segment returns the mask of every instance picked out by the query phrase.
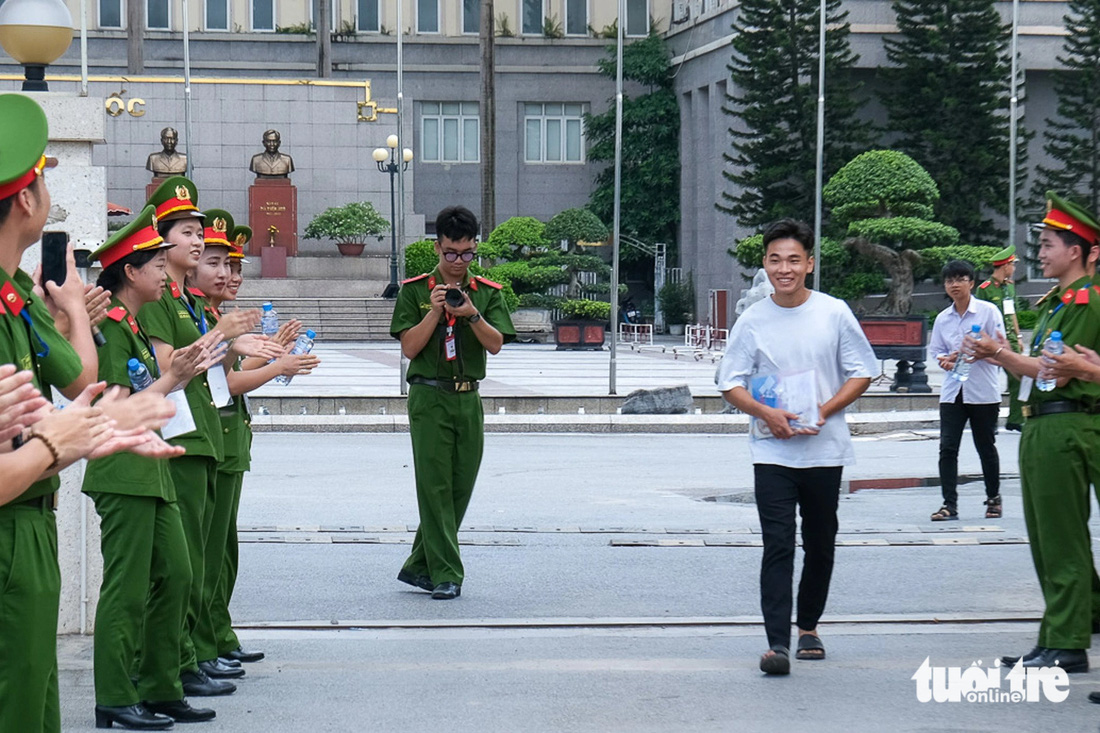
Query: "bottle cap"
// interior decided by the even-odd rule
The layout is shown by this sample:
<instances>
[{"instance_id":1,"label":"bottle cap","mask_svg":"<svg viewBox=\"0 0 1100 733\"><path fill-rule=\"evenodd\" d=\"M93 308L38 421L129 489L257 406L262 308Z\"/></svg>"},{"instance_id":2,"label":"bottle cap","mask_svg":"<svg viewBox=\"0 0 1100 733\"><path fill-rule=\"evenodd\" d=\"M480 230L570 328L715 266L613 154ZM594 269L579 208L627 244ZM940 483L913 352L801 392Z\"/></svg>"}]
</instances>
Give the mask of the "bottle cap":
<instances>
[{"instance_id":1,"label":"bottle cap","mask_svg":"<svg viewBox=\"0 0 1100 733\"><path fill-rule=\"evenodd\" d=\"M262 308L264 312L269 311L273 309L273 304L269 302L267 302L262 304Z\"/></svg>"},{"instance_id":2,"label":"bottle cap","mask_svg":"<svg viewBox=\"0 0 1100 733\"><path fill-rule=\"evenodd\" d=\"M314 339L316 335L314 331L312 330L307 329L306 334L307 337L312 340Z\"/></svg>"},{"instance_id":3,"label":"bottle cap","mask_svg":"<svg viewBox=\"0 0 1100 733\"><path fill-rule=\"evenodd\" d=\"M1050 336L1051 339L1056 340L1060 340L1062 339L1062 335L1060 331L1053 331Z\"/></svg>"},{"instance_id":4,"label":"bottle cap","mask_svg":"<svg viewBox=\"0 0 1100 733\"><path fill-rule=\"evenodd\" d=\"M976 334L981 332L981 326L978 324L973 324L971 328L972 333Z\"/></svg>"},{"instance_id":5,"label":"bottle cap","mask_svg":"<svg viewBox=\"0 0 1100 733\"><path fill-rule=\"evenodd\" d=\"M128 362L128 367L129 371L138 371L141 365L139 361L135 358L131 358Z\"/></svg>"}]
</instances>

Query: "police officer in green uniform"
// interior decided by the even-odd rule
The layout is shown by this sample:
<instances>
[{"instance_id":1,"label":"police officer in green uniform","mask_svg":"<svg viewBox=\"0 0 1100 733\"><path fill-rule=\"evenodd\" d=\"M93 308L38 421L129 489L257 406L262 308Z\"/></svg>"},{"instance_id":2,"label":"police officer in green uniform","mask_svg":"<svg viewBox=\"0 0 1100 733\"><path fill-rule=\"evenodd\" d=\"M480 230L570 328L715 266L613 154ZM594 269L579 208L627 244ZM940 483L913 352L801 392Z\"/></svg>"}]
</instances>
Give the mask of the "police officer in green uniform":
<instances>
[{"instance_id":1,"label":"police officer in green uniform","mask_svg":"<svg viewBox=\"0 0 1100 733\"><path fill-rule=\"evenodd\" d=\"M101 519L101 548L104 566L95 631L94 664L97 726L151 730L169 728L174 721L191 722L213 719L215 711L192 708L185 699L179 676L180 641L191 580L191 567L168 461L123 452L88 462L83 489L93 499ZM171 372L162 376L152 352L152 342L135 317L145 303L158 301L165 287L166 244L157 232L153 206L147 206L131 223L111 236L90 258L104 265L98 284L112 293L111 309L101 327L106 342L99 354L99 379L131 392L131 367L143 366L154 383L144 388L165 395L203 371L211 351L210 338L176 351ZM130 676L139 648L141 652L135 683Z\"/></svg>"},{"instance_id":2,"label":"police officer in green uniform","mask_svg":"<svg viewBox=\"0 0 1100 733\"><path fill-rule=\"evenodd\" d=\"M1019 326L1016 314L1016 290L1013 280L1017 259L1014 245L1010 245L995 254L992 259L993 271L990 278L981 283L976 292L976 297L994 304L1001 310L1005 321L1008 341L1013 351L1020 354L1020 339ZM1021 431L1023 422L1022 405L1018 397L1019 380L1014 374L1006 371L1009 396L1009 411L1005 427L1009 431Z\"/></svg>"},{"instance_id":3,"label":"police officer in green uniform","mask_svg":"<svg viewBox=\"0 0 1100 733\"><path fill-rule=\"evenodd\" d=\"M1040 318L1027 355L1013 353L1004 339L967 339L967 347L978 358L989 358L1021 377L1025 421L1021 439L1019 460L1025 517L1033 560L1046 605L1035 649L1021 657L1003 657L1004 664L1022 663L1026 667L1061 667L1069 673L1088 671L1087 651L1091 642L1094 571L1089 530L1090 484L1100 484L1100 384L1062 377L1049 392L1034 387L1036 377L1049 378L1040 360L1045 342L1054 331L1060 332L1067 348L1078 345L1095 350L1100 348L1100 290L1091 283L1099 254L1100 226L1091 213L1048 191L1048 210L1040 236L1038 258L1045 277L1058 279L1058 286L1038 302Z\"/></svg>"},{"instance_id":4,"label":"police officer in green uniform","mask_svg":"<svg viewBox=\"0 0 1100 733\"><path fill-rule=\"evenodd\" d=\"M204 696L231 694L237 689L231 682L213 678L199 666L193 637L201 612L205 562L204 551L213 515L209 510L215 494L217 465L224 457L224 444L218 411L209 384L223 367L219 365L190 381L185 389L186 401L196 429L171 439L170 443L186 448L186 455L171 459L170 468L186 537L192 576L184 633L181 639L181 679L185 695ZM211 330L203 301L184 288L186 277L197 265L203 250L203 215L197 206L197 192L192 182L180 175L165 180L148 200L156 210L159 234L174 247L168 251L167 264L168 287L160 299L141 308L137 318L150 337L161 369L170 369L175 350L192 344ZM251 329L258 317L235 318L231 330L223 323L217 329L227 340Z\"/></svg>"},{"instance_id":5,"label":"police officer in green uniform","mask_svg":"<svg viewBox=\"0 0 1100 733\"><path fill-rule=\"evenodd\" d=\"M482 456L484 437L482 402L477 391L479 381L485 377L486 353L498 353L504 342L513 340L516 334L498 284L468 274L469 263L476 257L477 220L468 209L451 206L440 213L436 220L438 266L430 273L405 281L399 291L391 323L391 335L400 340L403 353L410 361L407 376L409 384L408 407L420 521L410 556L399 573L398 580L431 592L433 599L447 600L460 596L464 575L457 534L472 494Z\"/></svg>"},{"instance_id":6,"label":"police officer in green uniform","mask_svg":"<svg viewBox=\"0 0 1100 733\"><path fill-rule=\"evenodd\" d=\"M48 299L68 317L70 343L58 330L45 301L32 293L32 279L18 268L23 252L39 240L52 202L43 177L44 168L57 162L44 156L48 133L45 113L29 96L0 94L0 311L0 363L11 363L34 372L33 384L49 398L49 388L56 385L66 397L74 398L95 379L98 363L83 297L83 286L70 264L68 287L47 283ZM37 482L11 502L0 507L0 619L0 732L60 732L56 647L60 581L57 559L57 535L53 507L60 481L54 476ZM58 465L58 447L32 431L24 438L47 446Z\"/></svg>"}]
</instances>

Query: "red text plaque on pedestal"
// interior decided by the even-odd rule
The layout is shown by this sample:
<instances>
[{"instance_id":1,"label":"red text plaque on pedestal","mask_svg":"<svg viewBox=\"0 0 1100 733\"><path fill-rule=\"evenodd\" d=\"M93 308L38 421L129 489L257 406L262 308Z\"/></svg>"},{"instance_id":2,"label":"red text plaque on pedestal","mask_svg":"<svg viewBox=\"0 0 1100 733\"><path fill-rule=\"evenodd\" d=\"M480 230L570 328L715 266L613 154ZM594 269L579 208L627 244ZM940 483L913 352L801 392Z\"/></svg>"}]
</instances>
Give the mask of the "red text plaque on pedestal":
<instances>
[{"instance_id":1,"label":"red text plaque on pedestal","mask_svg":"<svg viewBox=\"0 0 1100 733\"><path fill-rule=\"evenodd\" d=\"M297 252L297 191L288 178L275 178L269 179L257 178L249 188L249 225L253 230L253 238L249 245L250 254L257 255L261 254L262 249L272 244L285 248L287 256L295 256Z\"/></svg>"}]
</instances>

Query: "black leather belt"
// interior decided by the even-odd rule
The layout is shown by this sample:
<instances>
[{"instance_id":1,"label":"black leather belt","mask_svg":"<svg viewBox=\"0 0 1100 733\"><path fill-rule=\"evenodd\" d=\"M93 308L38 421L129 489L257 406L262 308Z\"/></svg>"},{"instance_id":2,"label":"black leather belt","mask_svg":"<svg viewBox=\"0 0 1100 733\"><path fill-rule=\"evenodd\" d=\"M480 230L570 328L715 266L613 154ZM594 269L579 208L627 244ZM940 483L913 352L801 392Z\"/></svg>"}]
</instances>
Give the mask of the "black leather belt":
<instances>
[{"instance_id":1,"label":"black leather belt","mask_svg":"<svg viewBox=\"0 0 1100 733\"><path fill-rule=\"evenodd\" d=\"M415 376L410 376L408 380L410 384L417 384L434 387L442 391L456 393L473 392L478 390L479 382L475 380L466 381L438 380Z\"/></svg>"},{"instance_id":2,"label":"black leather belt","mask_svg":"<svg viewBox=\"0 0 1100 733\"><path fill-rule=\"evenodd\" d=\"M1030 405L1024 405L1022 411L1024 416L1030 418L1055 414L1079 413L1092 414L1100 414L1100 406L1087 404L1076 400L1056 400Z\"/></svg>"},{"instance_id":3,"label":"black leather belt","mask_svg":"<svg viewBox=\"0 0 1100 733\"><path fill-rule=\"evenodd\" d=\"M15 503L14 506L19 506L38 509L45 511L56 511L56 493L51 493L45 495L24 501Z\"/></svg>"}]
</instances>

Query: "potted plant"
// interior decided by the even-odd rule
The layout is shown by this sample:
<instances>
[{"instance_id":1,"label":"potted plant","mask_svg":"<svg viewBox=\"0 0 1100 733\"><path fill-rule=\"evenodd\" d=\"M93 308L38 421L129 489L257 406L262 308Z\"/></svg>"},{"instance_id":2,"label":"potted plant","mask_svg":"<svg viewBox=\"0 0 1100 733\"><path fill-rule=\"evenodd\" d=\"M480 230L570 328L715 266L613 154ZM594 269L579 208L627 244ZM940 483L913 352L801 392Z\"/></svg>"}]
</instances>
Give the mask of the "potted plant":
<instances>
[{"instance_id":1,"label":"potted plant","mask_svg":"<svg viewBox=\"0 0 1100 733\"><path fill-rule=\"evenodd\" d=\"M389 222L368 202L354 202L338 207L331 207L314 217L305 230L304 239L329 239L335 241L341 254L347 256L357 256L362 254L367 238L374 237L381 241L383 233L390 229Z\"/></svg>"},{"instance_id":2,"label":"potted plant","mask_svg":"<svg viewBox=\"0 0 1100 733\"><path fill-rule=\"evenodd\" d=\"M553 323L557 350L599 350L603 348L607 323L610 316L611 303L586 299L571 299L562 301L560 308L564 318Z\"/></svg>"},{"instance_id":3,"label":"potted plant","mask_svg":"<svg viewBox=\"0 0 1100 733\"><path fill-rule=\"evenodd\" d=\"M691 321L694 310L695 293L692 278L677 282L669 281L663 285L658 294L660 307L670 334L675 335L683 335L685 324Z\"/></svg>"}]
</instances>

